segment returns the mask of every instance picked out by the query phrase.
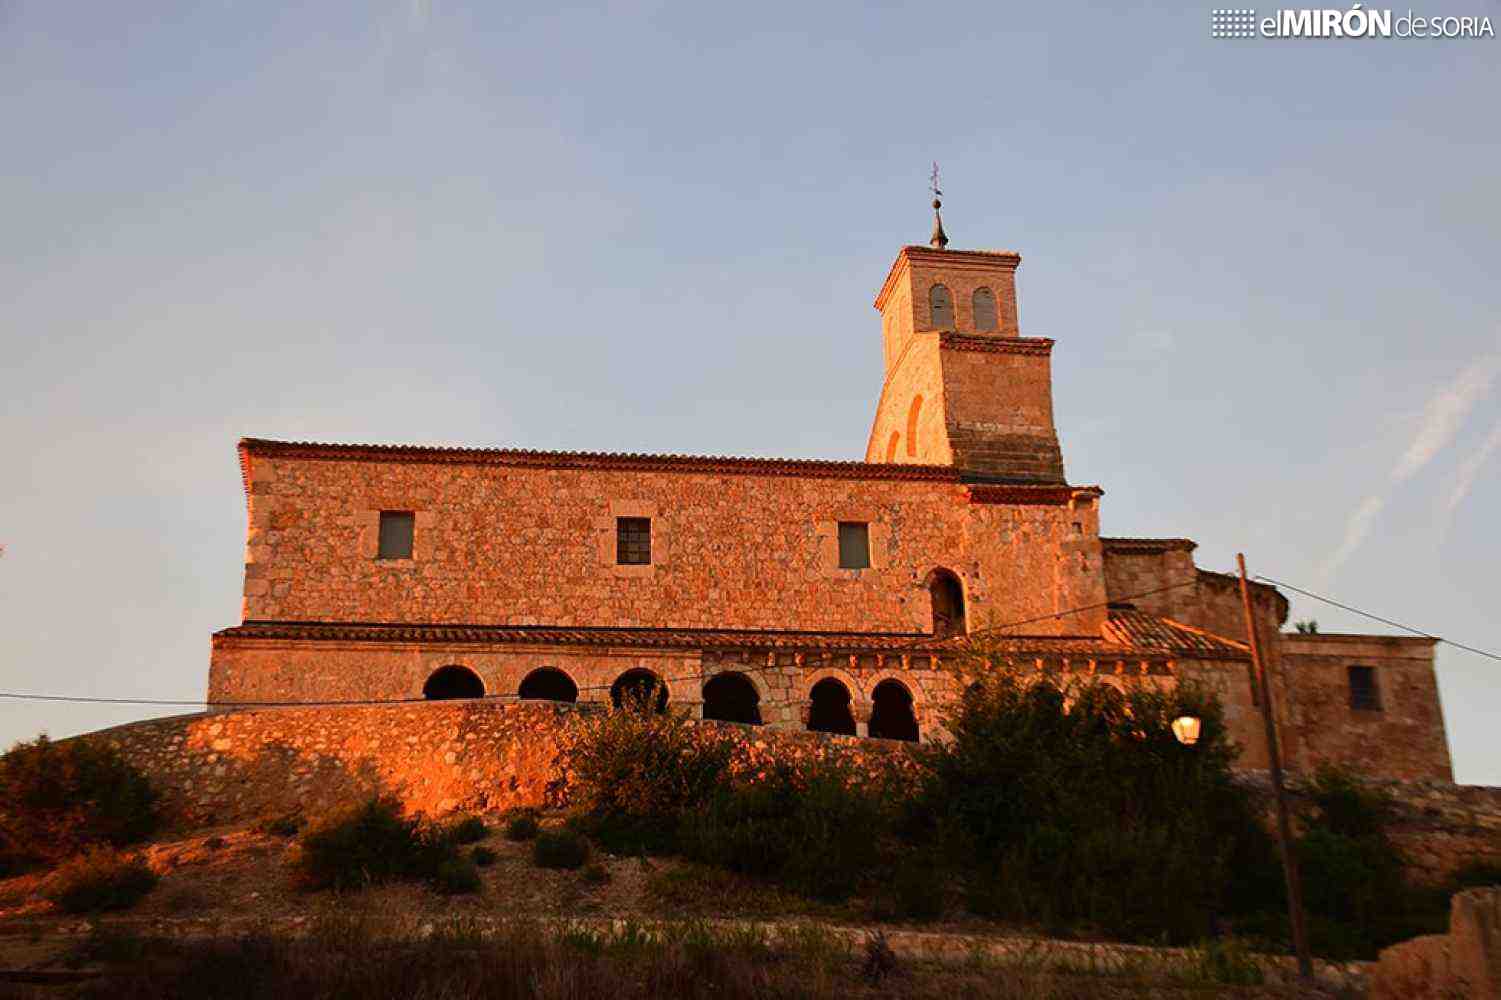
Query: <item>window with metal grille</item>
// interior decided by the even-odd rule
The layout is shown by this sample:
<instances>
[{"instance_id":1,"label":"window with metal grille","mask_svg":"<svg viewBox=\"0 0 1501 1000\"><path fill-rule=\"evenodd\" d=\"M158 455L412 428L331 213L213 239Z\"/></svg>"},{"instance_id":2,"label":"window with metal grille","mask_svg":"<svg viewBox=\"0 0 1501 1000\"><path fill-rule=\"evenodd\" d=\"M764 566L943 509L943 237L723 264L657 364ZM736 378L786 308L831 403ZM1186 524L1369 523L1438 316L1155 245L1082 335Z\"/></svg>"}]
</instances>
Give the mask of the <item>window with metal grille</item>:
<instances>
[{"instance_id":1,"label":"window with metal grille","mask_svg":"<svg viewBox=\"0 0 1501 1000\"><path fill-rule=\"evenodd\" d=\"M1348 675L1350 707L1355 710L1380 711L1382 706L1374 668L1367 666L1348 666Z\"/></svg>"},{"instance_id":2,"label":"window with metal grille","mask_svg":"<svg viewBox=\"0 0 1501 1000\"><path fill-rule=\"evenodd\" d=\"M617 563L624 565L647 565L651 563L651 518L633 517L619 517L617 521Z\"/></svg>"},{"instance_id":3,"label":"window with metal grille","mask_svg":"<svg viewBox=\"0 0 1501 1000\"><path fill-rule=\"evenodd\" d=\"M847 569L860 569L869 568L870 564L869 533L868 524L864 522L839 522L838 529L839 555L839 567Z\"/></svg>"},{"instance_id":4,"label":"window with metal grille","mask_svg":"<svg viewBox=\"0 0 1501 1000\"><path fill-rule=\"evenodd\" d=\"M414 516L413 512L384 511L380 512L378 553L377 559L412 559L414 529Z\"/></svg>"}]
</instances>

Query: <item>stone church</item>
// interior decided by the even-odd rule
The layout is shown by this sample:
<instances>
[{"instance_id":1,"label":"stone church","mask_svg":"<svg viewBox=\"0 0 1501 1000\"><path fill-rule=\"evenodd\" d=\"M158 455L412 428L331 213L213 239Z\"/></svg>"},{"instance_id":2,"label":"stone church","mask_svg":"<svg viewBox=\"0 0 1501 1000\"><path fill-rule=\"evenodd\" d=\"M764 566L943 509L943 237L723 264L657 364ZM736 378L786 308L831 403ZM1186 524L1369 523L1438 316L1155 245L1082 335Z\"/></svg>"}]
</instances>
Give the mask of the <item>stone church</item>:
<instances>
[{"instance_id":1,"label":"stone church","mask_svg":"<svg viewBox=\"0 0 1501 1000\"><path fill-rule=\"evenodd\" d=\"M661 703L711 719L897 740L930 738L962 682L955 668L965 635L985 630L991 647L1024 668L1165 685L1190 677L1218 692L1247 768L1267 764L1237 579L1194 566L1192 540L1100 536L1101 487L1069 483L1053 420L1050 339L1021 335L1015 288L1017 253L950 250L939 222L931 246L903 246L876 294L885 367L864 461L824 461L241 440L239 454L248 510L242 622L213 635L208 699L219 709L238 704L481 698L608 702L649 687ZM1388 778L1453 780L1428 639L1282 633L1289 605L1275 589L1257 583L1253 602L1269 665L1286 766L1300 771L1333 760Z\"/></svg>"}]
</instances>

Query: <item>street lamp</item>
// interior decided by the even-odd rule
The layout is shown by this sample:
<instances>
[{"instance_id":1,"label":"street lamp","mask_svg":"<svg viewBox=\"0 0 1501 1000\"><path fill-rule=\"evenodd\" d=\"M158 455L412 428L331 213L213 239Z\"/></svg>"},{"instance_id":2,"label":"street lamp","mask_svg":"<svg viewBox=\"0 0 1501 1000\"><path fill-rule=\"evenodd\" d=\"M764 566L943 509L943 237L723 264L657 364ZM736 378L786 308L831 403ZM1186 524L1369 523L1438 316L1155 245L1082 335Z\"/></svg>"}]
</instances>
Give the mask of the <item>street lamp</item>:
<instances>
[{"instance_id":1,"label":"street lamp","mask_svg":"<svg viewBox=\"0 0 1501 1000\"><path fill-rule=\"evenodd\" d=\"M1175 719L1171 725L1172 731L1179 742L1186 746L1193 746L1198 742L1201 729L1201 719L1191 715L1184 715Z\"/></svg>"}]
</instances>

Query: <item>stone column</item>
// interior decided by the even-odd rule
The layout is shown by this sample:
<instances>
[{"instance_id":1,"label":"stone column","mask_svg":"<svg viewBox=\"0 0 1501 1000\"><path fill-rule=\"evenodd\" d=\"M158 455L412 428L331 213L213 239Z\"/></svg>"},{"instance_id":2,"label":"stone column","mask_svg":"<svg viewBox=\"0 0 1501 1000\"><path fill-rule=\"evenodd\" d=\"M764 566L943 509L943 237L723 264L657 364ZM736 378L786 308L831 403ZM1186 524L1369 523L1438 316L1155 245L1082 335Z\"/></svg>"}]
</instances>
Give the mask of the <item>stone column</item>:
<instances>
[{"instance_id":1,"label":"stone column","mask_svg":"<svg viewBox=\"0 0 1501 1000\"><path fill-rule=\"evenodd\" d=\"M863 701L855 701L851 706L855 721L856 735L860 737L869 737L869 725L873 709L872 703Z\"/></svg>"}]
</instances>

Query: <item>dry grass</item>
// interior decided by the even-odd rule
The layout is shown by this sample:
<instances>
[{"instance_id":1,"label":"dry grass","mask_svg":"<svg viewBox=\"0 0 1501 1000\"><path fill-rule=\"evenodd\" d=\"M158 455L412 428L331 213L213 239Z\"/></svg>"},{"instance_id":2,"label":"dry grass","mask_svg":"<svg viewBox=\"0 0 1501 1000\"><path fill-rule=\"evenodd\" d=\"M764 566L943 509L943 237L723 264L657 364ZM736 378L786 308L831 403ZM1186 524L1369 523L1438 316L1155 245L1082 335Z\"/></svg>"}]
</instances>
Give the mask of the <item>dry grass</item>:
<instances>
[{"instance_id":1,"label":"dry grass","mask_svg":"<svg viewBox=\"0 0 1501 1000\"><path fill-rule=\"evenodd\" d=\"M1079 1000L1088 997L1294 997L1294 991L1220 984L1178 966L1154 968L1144 964L1108 976L1027 956L1002 962L977 959L939 964L903 961L873 938L861 946L818 929L795 925L775 930L694 923L645 924L621 923L608 930L522 920L483 925L461 919L434 921L347 916L317 920L299 935L261 933L189 939L98 934L78 947L66 964L100 971L98 979L75 986L11 995L135 1000L142 998L336 997L567 1000L608 996L616 1000L663 997L744 1000L756 998L947 1000L953 996Z\"/></svg>"}]
</instances>

